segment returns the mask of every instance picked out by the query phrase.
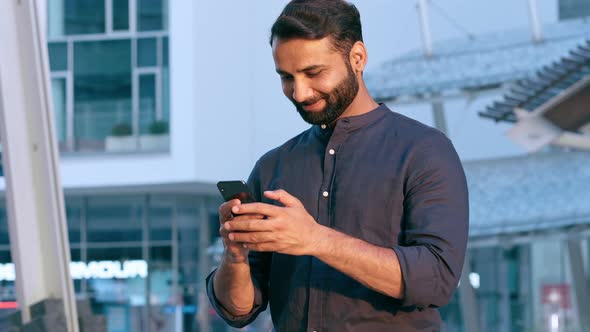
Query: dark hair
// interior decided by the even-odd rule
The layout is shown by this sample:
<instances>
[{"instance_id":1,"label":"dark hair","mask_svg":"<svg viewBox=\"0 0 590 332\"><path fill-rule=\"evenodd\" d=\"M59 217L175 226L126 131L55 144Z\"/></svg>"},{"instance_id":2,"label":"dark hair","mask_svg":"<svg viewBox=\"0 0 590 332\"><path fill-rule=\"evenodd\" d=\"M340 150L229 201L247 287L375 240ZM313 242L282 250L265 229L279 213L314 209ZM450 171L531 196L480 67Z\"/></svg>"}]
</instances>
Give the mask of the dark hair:
<instances>
[{"instance_id":1,"label":"dark hair","mask_svg":"<svg viewBox=\"0 0 590 332\"><path fill-rule=\"evenodd\" d=\"M347 56L355 42L362 41L362 30L360 16L359 12L355 6L343 0L293 0L288 3L271 28L270 44L272 45L275 38L280 39L286 39L299 38L311 40L315 40L329 37L335 49Z\"/></svg>"}]
</instances>

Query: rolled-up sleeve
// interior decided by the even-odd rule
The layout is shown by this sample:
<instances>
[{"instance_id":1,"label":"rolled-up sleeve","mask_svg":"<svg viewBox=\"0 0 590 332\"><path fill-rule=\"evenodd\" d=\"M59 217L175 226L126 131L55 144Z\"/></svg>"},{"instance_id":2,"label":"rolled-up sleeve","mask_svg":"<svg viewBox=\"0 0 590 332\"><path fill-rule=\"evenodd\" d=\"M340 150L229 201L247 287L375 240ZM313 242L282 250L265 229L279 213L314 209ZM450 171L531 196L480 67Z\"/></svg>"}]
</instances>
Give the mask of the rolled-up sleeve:
<instances>
[{"instance_id":1,"label":"rolled-up sleeve","mask_svg":"<svg viewBox=\"0 0 590 332\"><path fill-rule=\"evenodd\" d=\"M228 324L233 327L240 328L249 324L255 320L260 313L266 309L268 301L268 279L266 271L270 254L264 253L250 252L249 259L253 284L255 293L253 309L247 314L239 316L235 316L226 310L216 298L213 285L214 276L217 271L217 269L210 273L206 280L207 290L208 297L212 306L219 316Z\"/></svg>"},{"instance_id":2,"label":"rolled-up sleeve","mask_svg":"<svg viewBox=\"0 0 590 332\"><path fill-rule=\"evenodd\" d=\"M441 134L436 134L423 139L410 154L405 179L404 214L402 225L402 235L399 245L393 247L400 264L404 291L403 304L409 306L426 307L430 306L441 307L449 302L458 284L464 260L468 235L468 196L466 180L461 163L450 141Z\"/></svg>"},{"instance_id":3,"label":"rolled-up sleeve","mask_svg":"<svg viewBox=\"0 0 590 332\"><path fill-rule=\"evenodd\" d=\"M222 306L215 295L213 284L214 277L217 269L210 273L206 280L206 287L208 297L212 306L219 316L228 324L233 327L240 328L249 324L255 320L259 314L265 310L268 304L268 291L269 275L272 253L268 252L257 252L251 251L248 256L249 265L255 294L254 299L254 306L249 314L238 316L233 315ZM260 182L260 162L257 162L250 175L248 181L248 185L257 201L262 200L262 192Z\"/></svg>"}]
</instances>

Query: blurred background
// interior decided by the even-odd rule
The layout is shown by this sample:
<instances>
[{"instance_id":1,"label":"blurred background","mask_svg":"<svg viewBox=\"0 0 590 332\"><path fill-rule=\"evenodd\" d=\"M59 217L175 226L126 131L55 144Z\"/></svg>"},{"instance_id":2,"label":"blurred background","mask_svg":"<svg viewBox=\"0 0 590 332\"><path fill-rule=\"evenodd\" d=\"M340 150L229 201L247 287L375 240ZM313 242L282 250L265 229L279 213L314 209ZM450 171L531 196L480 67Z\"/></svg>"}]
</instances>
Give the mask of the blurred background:
<instances>
[{"instance_id":1,"label":"blurred background","mask_svg":"<svg viewBox=\"0 0 590 332\"><path fill-rule=\"evenodd\" d=\"M216 315L206 299L204 279L220 259L217 209L222 200L214 185L219 180L246 179L257 158L307 128L281 90L268 43L269 29L287 1L177 0L41 0L39 5L49 59L54 121L59 144L61 179L64 189L73 278L77 298L89 300L95 312L105 316L107 331L232 331ZM583 331L590 326L590 153L590 11L589 0L498 0L494 1L426 0L352 0L360 11L370 60L365 77L373 96L394 110L443 131L453 142L463 162L469 183L471 220L469 250L461 282L450 304L440 309L444 322L442 331ZM5 198L6 182L0 179L0 311L17 310L14 266L11 257ZM269 331L269 314L264 314L244 331Z\"/></svg>"}]
</instances>

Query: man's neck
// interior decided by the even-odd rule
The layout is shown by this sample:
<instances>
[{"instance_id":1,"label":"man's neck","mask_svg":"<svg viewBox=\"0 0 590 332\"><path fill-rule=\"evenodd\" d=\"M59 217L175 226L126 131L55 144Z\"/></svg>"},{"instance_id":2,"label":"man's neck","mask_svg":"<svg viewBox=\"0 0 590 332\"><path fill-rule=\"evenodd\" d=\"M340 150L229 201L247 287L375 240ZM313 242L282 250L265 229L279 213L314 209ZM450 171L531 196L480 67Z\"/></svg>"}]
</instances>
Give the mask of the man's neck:
<instances>
[{"instance_id":1,"label":"man's neck","mask_svg":"<svg viewBox=\"0 0 590 332\"><path fill-rule=\"evenodd\" d=\"M363 84L359 87L359 91L357 95L353 101L346 110L338 119L342 119L342 118L361 115L369 112L377 108L380 105L372 98Z\"/></svg>"}]
</instances>

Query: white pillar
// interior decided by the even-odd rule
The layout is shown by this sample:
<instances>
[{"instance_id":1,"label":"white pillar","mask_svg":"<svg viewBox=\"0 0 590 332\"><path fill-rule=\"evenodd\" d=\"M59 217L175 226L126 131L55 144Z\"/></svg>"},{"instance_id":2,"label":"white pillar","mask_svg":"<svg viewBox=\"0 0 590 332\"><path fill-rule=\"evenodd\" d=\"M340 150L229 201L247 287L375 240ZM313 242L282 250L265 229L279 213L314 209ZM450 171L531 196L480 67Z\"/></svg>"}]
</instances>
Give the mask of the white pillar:
<instances>
[{"instance_id":1,"label":"white pillar","mask_svg":"<svg viewBox=\"0 0 590 332\"><path fill-rule=\"evenodd\" d=\"M537 0L528 0L528 5L530 21L532 33L532 40L535 42L542 42L544 38L543 36L542 27L540 23L538 11L538 7Z\"/></svg>"},{"instance_id":2,"label":"white pillar","mask_svg":"<svg viewBox=\"0 0 590 332\"><path fill-rule=\"evenodd\" d=\"M418 0L418 8L420 19L423 43L423 48L425 56L430 57L433 55L433 51L431 34L428 7L428 0Z\"/></svg>"},{"instance_id":3,"label":"white pillar","mask_svg":"<svg viewBox=\"0 0 590 332\"><path fill-rule=\"evenodd\" d=\"M17 298L24 324L31 320L29 305L50 298L62 299L68 331L78 331L78 326L73 285L69 271L70 254L63 195L59 171L58 149L53 118L49 72L44 29L40 23L40 14L35 0L1 0L0 5L0 44L2 48L0 55L0 130L3 149L3 160L6 177L8 221L12 259L15 264Z\"/></svg>"}]
</instances>

